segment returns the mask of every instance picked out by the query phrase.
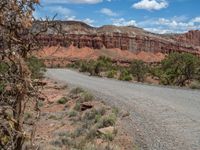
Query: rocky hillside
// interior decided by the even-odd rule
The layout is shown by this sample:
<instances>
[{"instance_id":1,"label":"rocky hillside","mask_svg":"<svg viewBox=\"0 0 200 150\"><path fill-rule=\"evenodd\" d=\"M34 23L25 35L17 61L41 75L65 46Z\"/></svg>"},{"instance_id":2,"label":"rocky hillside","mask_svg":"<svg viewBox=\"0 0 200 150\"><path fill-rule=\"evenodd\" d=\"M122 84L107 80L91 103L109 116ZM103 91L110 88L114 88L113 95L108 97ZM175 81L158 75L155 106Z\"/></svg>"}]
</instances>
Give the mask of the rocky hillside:
<instances>
[{"instance_id":1,"label":"rocky hillside","mask_svg":"<svg viewBox=\"0 0 200 150\"><path fill-rule=\"evenodd\" d=\"M101 48L112 49L117 48L123 50L127 50L132 52L137 53L142 51L155 53L159 52L164 53L169 53L174 51L183 52L188 52L193 54L200 55L200 31L196 30L197 31L190 31L184 34L176 34L164 35L151 33L139 28L132 26L120 27L109 25L103 26L98 28L92 27L82 22L72 21L53 21L52 24L55 24L56 28L49 28L46 33L38 37L39 41L45 46L55 46L59 45L63 47L68 47L72 45L78 48L82 48L86 47L94 49L103 49ZM32 31L36 31L40 26L40 22L36 22ZM56 34L58 29L63 34Z\"/></svg>"}]
</instances>

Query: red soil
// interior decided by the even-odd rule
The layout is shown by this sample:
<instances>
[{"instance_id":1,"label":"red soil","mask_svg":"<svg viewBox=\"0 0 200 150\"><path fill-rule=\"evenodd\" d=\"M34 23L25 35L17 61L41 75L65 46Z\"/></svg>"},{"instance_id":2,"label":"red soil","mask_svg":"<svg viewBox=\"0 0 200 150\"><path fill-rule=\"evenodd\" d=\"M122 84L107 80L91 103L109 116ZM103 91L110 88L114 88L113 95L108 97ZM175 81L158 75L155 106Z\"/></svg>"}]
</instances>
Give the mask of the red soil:
<instances>
[{"instance_id":1,"label":"red soil","mask_svg":"<svg viewBox=\"0 0 200 150\"><path fill-rule=\"evenodd\" d=\"M80 49L76 47L72 46L71 46L67 48L56 46L58 47L46 47L36 53L37 56L41 58L47 59L56 58L65 58L70 60L71 59L97 59L98 57L103 55L106 56L110 57L117 60L128 60L137 59L142 60L146 62L158 62L164 59L165 55L161 53L156 53L146 52L142 51L138 53L134 53L130 51L126 50L114 49L100 49L102 50L93 49L86 47Z\"/></svg>"}]
</instances>

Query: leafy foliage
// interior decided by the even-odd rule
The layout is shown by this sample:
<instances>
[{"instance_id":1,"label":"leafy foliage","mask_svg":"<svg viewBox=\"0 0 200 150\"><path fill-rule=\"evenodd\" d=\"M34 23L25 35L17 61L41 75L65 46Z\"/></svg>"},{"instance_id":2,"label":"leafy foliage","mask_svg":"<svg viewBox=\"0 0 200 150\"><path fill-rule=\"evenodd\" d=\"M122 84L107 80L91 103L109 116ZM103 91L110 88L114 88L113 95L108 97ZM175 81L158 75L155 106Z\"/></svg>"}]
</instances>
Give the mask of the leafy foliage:
<instances>
[{"instance_id":1,"label":"leafy foliage","mask_svg":"<svg viewBox=\"0 0 200 150\"><path fill-rule=\"evenodd\" d=\"M7 63L4 62L0 62L0 73L4 73L8 72L9 67Z\"/></svg>"},{"instance_id":2,"label":"leafy foliage","mask_svg":"<svg viewBox=\"0 0 200 150\"><path fill-rule=\"evenodd\" d=\"M132 78L129 70L127 69L122 69L120 75L119 80L125 81L129 81L133 79Z\"/></svg>"},{"instance_id":3,"label":"leafy foliage","mask_svg":"<svg viewBox=\"0 0 200 150\"><path fill-rule=\"evenodd\" d=\"M185 86L187 81L191 81L190 80L199 78L199 59L198 57L191 54L185 53L171 53L166 59L162 61L161 65L162 81L164 84L181 86Z\"/></svg>"},{"instance_id":4,"label":"leafy foliage","mask_svg":"<svg viewBox=\"0 0 200 150\"><path fill-rule=\"evenodd\" d=\"M40 60L36 57L32 56L27 59L29 69L30 69L32 74L31 75L33 79L34 77L34 79L43 77L43 73L45 72L45 66L43 62L41 61L43 60Z\"/></svg>"},{"instance_id":5,"label":"leafy foliage","mask_svg":"<svg viewBox=\"0 0 200 150\"><path fill-rule=\"evenodd\" d=\"M166 57L163 61L157 64L148 64L144 62L141 60L133 60L131 64L123 66L118 64L114 63L111 59L104 56L99 57L95 62L95 60L85 61L79 61L70 66L76 68L77 68L81 71L90 73L90 75L101 76L105 76L109 78L116 78L120 80L126 81L130 81L133 79L137 80L139 82L144 82L147 76L151 77L151 79L157 83L158 80L161 84L167 85L184 86L188 85L190 87L195 87L199 85L194 85L190 86L190 84L194 84L193 80L198 81L200 81L200 61L199 57L196 56L191 54L185 53L172 53ZM195 84L198 83L197 81Z\"/></svg>"},{"instance_id":6,"label":"leafy foliage","mask_svg":"<svg viewBox=\"0 0 200 150\"><path fill-rule=\"evenodd\" d=\"M148 67L147 66L143 61L139 60L134 60L131 64L130 69L133 76L136 77L137 81L139 82L143 82L146 75L148 71Z\"/></svg>"},{"instance_id":7,"label":"leafy foliage","mask_svg":"<svg viewBox=\"0 0 200 150\"><path fill-rule=\"evenodd\" d=\"M37 105L39 93L32 80L31 74L35 76L35 70L38 74L40 66L37 62L30 61L32 63L28 65L26 61L31 51L41 48L37 41L37 37L41 32L45 32L50 22L46 21L41 23L41 28L36 31L32 30L33 21L34 21L33 13L35 9L35 6L39 4L39 0L0 0L0 42L1 42L0 47L0 149L22 149L25 139L27 135L25 131L23 126L24 120L24 115L26 108L27 104L30 100L34 101L35 107L34 111L39 111ZM34 137L32 136L30 141L32 146ZM5 112L9 111L11 115L8 117L6 113ZM33 136L35 130L32 130L31 133ZM35 119L39 118L38 114ZM36 121L35 120L33 126L34 126Z\"/></svg>"},{"instance_id":8,"label":"leafy foliage","mask_svg":"<svg viewBox=\"0 0 200 150\"><path fill-rule=\"evenodd\" d=\"M108 72L107 77L110 78L114 78L117 73L117 71L113 70L112 70Z\"/></svg>"}]
</instances>

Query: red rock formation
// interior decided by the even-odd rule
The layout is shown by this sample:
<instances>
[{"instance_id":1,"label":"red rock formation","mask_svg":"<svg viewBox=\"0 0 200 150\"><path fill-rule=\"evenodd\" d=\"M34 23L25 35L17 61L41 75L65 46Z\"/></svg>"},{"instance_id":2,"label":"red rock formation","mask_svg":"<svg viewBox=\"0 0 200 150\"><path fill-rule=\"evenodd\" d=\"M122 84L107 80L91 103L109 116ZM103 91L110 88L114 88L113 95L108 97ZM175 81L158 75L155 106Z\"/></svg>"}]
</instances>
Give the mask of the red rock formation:
<instances>
[{"instance_id":1,"label":"red rock formation","mask_svg":"<svg viewBox=\"0 0 200 150\"><path fill-rule=\"evenodd\" d=\"M198 30L194 30L190 31L184 34L178 35L177 34L174 38L179 42L185 43L196 46L200 46L200 31Z\"/></svg>"},{"instance_id":2,"label":"red rock formation","mask_svg":"<svg viewBox=\"0 0 200 150\"><path fill-rule=\"evenodd\" d=\"M94 28L80 22L68 21L70 22L59 22L62 26L63 35L56 35L53 33L48 33L38 36L38 40L45 46L55 46L59 45L63 47L68 47L71 45L75 46L79 48L88 47L94 49L100 49L104 48L109 49L118 48L122 50L128 50L137 53L143 51L157 53L155 52L169 53L174 51L183 52L187 52L195 54L200 55L200 31L191 31L185 34L173 35L170 36L166 35L152 34L154 33L147 32L139 28L133 27L123 27L109 26L105 26L98 28Z\"/></svg>"}]
</instances>

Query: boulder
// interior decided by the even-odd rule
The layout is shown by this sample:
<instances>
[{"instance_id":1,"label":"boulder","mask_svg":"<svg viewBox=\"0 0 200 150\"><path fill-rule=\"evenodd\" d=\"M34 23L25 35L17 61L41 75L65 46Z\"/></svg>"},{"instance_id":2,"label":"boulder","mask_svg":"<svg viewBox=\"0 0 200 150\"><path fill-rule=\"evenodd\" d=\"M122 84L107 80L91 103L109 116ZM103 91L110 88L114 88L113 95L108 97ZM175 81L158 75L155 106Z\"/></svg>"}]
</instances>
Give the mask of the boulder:
<instances>
[{"instance_id":1,"label":"boulder","mask_svg":"<svg viewBox=\"0 0 200 150\"><path fill-rule=\"evenodd\" d=\"M108 134L113 134L115 130L116 129L112 126L108 126L110 127L106 127L104 128L98 129L98 132L101 134L107 135Z\"/></svg>"}]
</instances>

